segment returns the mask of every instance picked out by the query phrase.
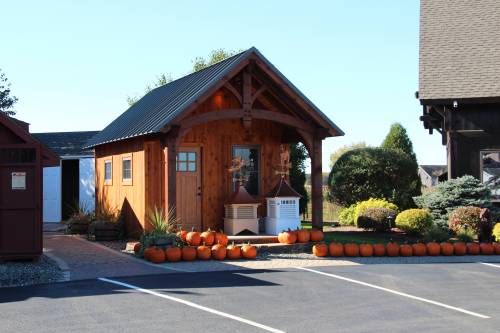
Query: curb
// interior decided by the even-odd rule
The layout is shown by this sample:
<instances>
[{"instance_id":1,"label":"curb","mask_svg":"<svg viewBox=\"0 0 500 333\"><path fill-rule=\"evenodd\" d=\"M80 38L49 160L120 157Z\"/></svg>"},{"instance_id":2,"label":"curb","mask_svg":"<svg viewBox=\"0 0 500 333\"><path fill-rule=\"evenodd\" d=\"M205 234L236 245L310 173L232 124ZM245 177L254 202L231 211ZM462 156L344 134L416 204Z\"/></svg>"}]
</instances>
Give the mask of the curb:
<instances>
[{"instance_id":1,"label":"curb","mask_svg":"<svg viewBox=\"0 0 500 333\"><path fill-rule=\"evenodd\" d=\"M58 267L62 272L63 277L58 281L60 282L65 282L70 280L71 274L71 270L66 262L62 259L50 252L45 248L43 248L43 254L45 255L53 261L55 262Z\"/></svg>"}]
</instances>

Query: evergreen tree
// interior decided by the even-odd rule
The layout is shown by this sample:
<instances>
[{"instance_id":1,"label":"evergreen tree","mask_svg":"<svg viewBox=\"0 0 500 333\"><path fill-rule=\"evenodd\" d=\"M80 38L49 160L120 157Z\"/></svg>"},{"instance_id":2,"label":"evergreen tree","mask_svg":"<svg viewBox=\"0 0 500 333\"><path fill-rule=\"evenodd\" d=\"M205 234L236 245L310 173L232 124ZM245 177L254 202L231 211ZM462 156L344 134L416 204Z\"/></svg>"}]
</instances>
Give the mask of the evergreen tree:
<instances>
[{"instance_id":1,"label":"evergreen tree","mask_svg":"<svg viewBox=\"0 0 500 333\"><path fill-rule=\"evenodd\" d=\"M306 177L306 170L305 161L308 155L306 148L302 144L298 143L289 145L290 152L290 156L291 168L289 178L291 187L296 191L302 196L299 203L299 210L301 214L305 213L307 209L307 205L309 200L309 197L305 187Z\"/></svg>"},{"instance_id":2,"label":"evergreen tree","mask_svg":"<svg viewBox=\"0 0 500 333\"><path fill-rule=\"evenodd\" d=\"M413 150L413 146L405 128L399 123L392 124L389 132L381 145L381 148L390 149L396 149L400 150L405 153L416 162L417 161L416 156Z\"/></svg>"}]
</instances>

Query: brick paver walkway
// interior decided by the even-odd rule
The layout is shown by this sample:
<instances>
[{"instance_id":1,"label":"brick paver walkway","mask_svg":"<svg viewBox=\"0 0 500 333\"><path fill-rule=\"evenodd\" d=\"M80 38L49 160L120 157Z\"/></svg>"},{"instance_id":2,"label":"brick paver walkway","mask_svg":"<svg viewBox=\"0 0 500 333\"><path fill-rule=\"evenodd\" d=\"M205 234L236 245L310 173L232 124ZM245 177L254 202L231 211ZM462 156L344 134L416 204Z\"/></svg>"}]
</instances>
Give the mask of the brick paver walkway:
<instances>
[{"instance_id":1,"label":"brick paver walkway","mask_svg":"<svg viewBox=\"0 0 500 333\"><path fill-rule=\"evenodd\" d=\"M174 273L174 270L162 268L135 258L129 255L120 253L116 251L75 236L60 234L46 233L44 236L44 252L48 254L56 257L67 265L69 269L69 278L73 280L88 279L102 277L110 277L153 274Z\"/></svg>"}]
</instances>

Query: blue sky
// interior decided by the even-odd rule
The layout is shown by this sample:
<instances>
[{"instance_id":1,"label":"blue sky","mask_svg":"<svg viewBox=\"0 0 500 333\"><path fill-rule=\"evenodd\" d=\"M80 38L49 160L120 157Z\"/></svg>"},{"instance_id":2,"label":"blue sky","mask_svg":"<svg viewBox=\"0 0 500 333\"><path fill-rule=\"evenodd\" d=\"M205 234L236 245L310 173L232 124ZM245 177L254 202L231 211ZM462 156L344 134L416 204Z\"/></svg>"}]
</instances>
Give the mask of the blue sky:
<instances>
[{"instance_id":1,"label":"blue sky","mask_svg":"<svg viewBox=\"0 0 500 333\"><path fill-rule=\"evenodd\" d=\"M163 72L169 72L176 78L188 73L196 56L207 56L212 49L221 48L236 50L255 46L346 133L344 137L327 139L324 143L324 169L328 170L328 155L337 148L348 143L363 141L371 145L379 145L393 122L400 122L407 128L420 164L444 164L446 155L439 135L429 135L418 119L422 111L413 93L418 89L418 0L250 1L2 1L2 49L0 53L0 66L12 83L12 91L19 99L16 109L19 117L31 123L32 132L94 130L102 129L127 108L126 97L143 93L145 86Z\"/></svg>"}]
</instances>

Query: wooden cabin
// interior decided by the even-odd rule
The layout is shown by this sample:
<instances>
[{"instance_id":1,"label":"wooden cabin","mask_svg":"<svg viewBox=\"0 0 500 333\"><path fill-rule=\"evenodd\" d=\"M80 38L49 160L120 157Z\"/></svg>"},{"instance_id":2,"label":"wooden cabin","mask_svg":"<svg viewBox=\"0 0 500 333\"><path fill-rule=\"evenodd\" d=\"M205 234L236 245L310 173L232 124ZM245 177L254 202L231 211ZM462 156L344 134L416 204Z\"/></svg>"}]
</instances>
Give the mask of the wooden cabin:
<instances>
[{"instance_id":1,"label":"wooden cabin","mask_svg":"<svg viewBox=\"0 0 500 333\"><path fill-rule=\"evenodd\" d=\"M243 157L248 168L248 180L245 185L248 192L262 202L259 215L265 217L265 196L281 178L275 171L280 162L280 146L301 141L308 150L312 163L312 219L315 226L322 228L322 140L328 137L344 135L342 131L273 66L257 49L252 48L204 69L193 73L151 91L90 140L87 146L95 148L96 192L96 208L120 208L125 216L128 234L136 235L148 228L148 212L154 207L174 207L183 229L194 227L198 230L223 227L224 205L235 191L236 182L228 171L235 156Z\"/></svg>"},{"instance_id":2,"label":"wooden cabin","mask_svg":"<svg viewBox=\"0 0 500 333\"><path fill-rule=\"evenodd\" d=\"M480 179L492 189L494 201L500 201L500 20L500 2L493 0L472 2L465 0L451 2L447 0L421 0L420 23L419 90L417 95L423 107L423 114L420 118L428 132L438 131L442 137L442 144L447 146L448 179L459 177L468 174Z\"/></svg>"}]
</instances>

